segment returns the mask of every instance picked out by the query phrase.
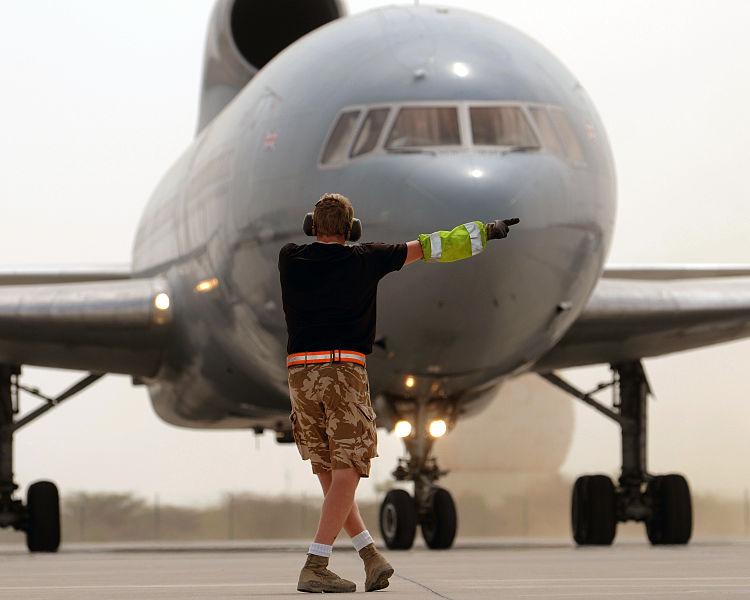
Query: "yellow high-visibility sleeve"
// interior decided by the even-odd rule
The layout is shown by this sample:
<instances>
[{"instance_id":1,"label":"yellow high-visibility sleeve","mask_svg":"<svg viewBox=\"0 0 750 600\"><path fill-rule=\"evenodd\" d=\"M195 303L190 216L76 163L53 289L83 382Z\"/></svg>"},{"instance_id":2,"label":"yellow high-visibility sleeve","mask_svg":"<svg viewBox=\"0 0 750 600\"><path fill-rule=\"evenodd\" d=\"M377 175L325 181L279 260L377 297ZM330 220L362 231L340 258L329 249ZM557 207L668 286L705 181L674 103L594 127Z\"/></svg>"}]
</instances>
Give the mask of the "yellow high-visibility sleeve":
<instances>
[{"instance_id":1,"label":"yellow high-visibility sleeve","mask_svg":"<svg viewBox=\"0 0 750 600\"><path fill-rule=\"evenodd\" d=\"M487 242L487 232L484 224L478 221L461 224L450 231L439 231L429 234L420 234L418 238L423 251L423 262L451 262L471 257L483 251Z\"/></svg>"}]
</instances>

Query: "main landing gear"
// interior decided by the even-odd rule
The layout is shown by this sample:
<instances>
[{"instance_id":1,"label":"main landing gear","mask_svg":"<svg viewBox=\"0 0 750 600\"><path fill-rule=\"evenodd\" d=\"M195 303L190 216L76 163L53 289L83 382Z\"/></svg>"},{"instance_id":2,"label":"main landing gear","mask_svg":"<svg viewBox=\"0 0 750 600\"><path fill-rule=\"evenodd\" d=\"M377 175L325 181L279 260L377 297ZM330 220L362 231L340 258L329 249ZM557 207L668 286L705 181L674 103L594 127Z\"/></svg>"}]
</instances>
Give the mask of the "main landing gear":
<instances>
[{"instance_id":1,"label":"main landing gear","mask_svg":"<svg viewBox=\"0 0 750 600\"><path fill-rule=\"evenodd\" d=\"M56 552L60 543L60 515L58 490L54 483L47 481L39 481L28 487L26 504L14 497L14 493L18 488L13 475L13 435L19 429L37 418L52 408L90 385L100 378L102 374L90 374L57 397L51 398L43 395L36 389L24 387L19 383L20 367L16 365L8 365L0 364L0 527L12 527L26 532L27 547L33 552ZM16 418L19 412L18 394L20 389L46 401L43 405L20 418Z\"/></svg>"},{"instance_id":2,"label":"main landing gear","mask_svg":"<svg viewBox=\"0 0 750 600\"><path fill-rule=\"evenodd\" d=\"M612 365L613 381L602 385L589 394L581 392L555 374L544 374L544 378L563 390L585 402L621 425L622 449L622 469L617 486L607 475L588 475L577 478L573 490L571 508L571 519L574 540L580 545L608 545L613 542L618 522L633 521L644 522L649 541L654 545L669 544L687 544L692 534L692 508L690 490L684 477L678 474L658 475L649 474L646 469L646 445L647 399L651 391L640 360ZM612 408L599 403L591 395L609 387L619 390L619 394Z\"/></svg>"},{"instance_id":3,"label":"main landing gear","mask_svg":"<svg viewBox=\"0 0 750 600\"><path fill-rule=\"evenodd\" d=\"M393 475L399 481L414 481L414 496L402 489L394 489L388 492L380 508L380 530L387 547L391 549L409 549L413 544L416 533L416 528L419 523L426 545L432 549L446 549L452 545L457 529L457 517L455 505L450 492L436 485L436 481L448 472L438 468L435 458L430 456L434 438L429 432L427 420L427 400L419 399L417 403L415 423L410 434L403 437L409 458L401 458L399 464Z\"/></svg>"}]
</instances>

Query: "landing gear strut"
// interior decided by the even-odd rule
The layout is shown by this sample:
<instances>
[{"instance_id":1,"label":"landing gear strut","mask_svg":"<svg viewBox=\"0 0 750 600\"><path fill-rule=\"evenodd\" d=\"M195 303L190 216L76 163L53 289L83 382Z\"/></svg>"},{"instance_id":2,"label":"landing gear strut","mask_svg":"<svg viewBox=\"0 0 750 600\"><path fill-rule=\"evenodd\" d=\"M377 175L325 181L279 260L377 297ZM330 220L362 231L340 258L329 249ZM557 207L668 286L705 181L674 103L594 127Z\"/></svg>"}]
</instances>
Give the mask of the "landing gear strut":
<instances>
[{"instance_id":1,"label":"landing gear strut","mask_svg":"<svg viewBox=\"0 0 750 600\"><path fill-rule=\"evenodd\" d=\"M397 481L414 481L414 497L402 489L395 489L388 492L381 506L380 513L380 530L387 547L391 549L409 549L413 544L418 523L426 544L430 549L446 549L452 545L457 529L457 517L455 505L450 493L446 490L436 485L436 481L448 472L439 469L435 458L430 456L434 439L429 435L427 425L427 400L419 399L417 403L415 424L411 435L403 438L409 458L402 458L393 474Z\"/></svg>"},{"instance_id":2,"label":"landing gear strut","mask_svg":"<svg viewBox=\"0 0 750 600\"><path fill-rule=\"evenodd\" d=\"M26 532L27 546L31 552L56 552L60 543L60 518L58 490L54 483L47 481L40 481L33 484L28 488L26 505L13 496L18 487L14 480L13 469L13 436L16 431L68 398L74 395L100 378L101 374L90 374L57 397L53 398L42 395L38 390L22 386L19 382L20 366L0 364L0 527L9 527ZM23 390L44 400L45 404L21 418L16 418L19 412L18 390Z\"/></svg>"},{"instance_id":3,"label":"landing gear strut","mask_svg":"<svg viewBox=\"0 0 750 600\"><path fill-rule=\"evenodd\" d=\"M574 540L580 545L609 545L614 541L617 523L631 520L645 522L648 539L653 544L687 544L692 534L692 508L690 492L687 482L682 475L675 474L656 476L648 473L646 467L646 445L647 399L651 391L640 360L611 365L614 376L611 383L601 385L591 393L583 393L556 375L550 373L542 376L551 383L588 404L621 425L622 451L622 468L617 487L607 475L589 475L578 478L574 486L571 505L571 519ZM609 387L617 389L619 393L612 409L600 403L591 395Z\"/></svg>"}]
</instances>

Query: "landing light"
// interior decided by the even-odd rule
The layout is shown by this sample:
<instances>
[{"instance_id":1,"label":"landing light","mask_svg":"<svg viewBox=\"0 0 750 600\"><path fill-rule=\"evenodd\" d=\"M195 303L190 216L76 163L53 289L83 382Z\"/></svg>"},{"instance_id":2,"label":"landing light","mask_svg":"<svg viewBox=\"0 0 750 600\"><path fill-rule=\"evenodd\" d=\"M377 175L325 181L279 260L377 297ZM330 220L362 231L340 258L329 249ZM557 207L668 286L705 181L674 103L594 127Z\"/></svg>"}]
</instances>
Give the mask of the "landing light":
<instances>
[{"instance_id":1,"label":"landing light","mask_svg":"<svg viewBox=\"0 0 750 600\"><path fill-rule=\"evenodd\" d=\"M218 285L218 279L213 277L212 279L204 280L198 283L194 289L198 292L205 292L209 291L214 288Z\"/></svg>"},{"instance_id":2,"label":"landing light","mask_svg":"<svg viewBox=\"0 0 750 600\"><path fill-rule=\"evenodd\" d=\"M167 293L162 292L157 294L154 300L154 306L159 310L168 310L170 306L170 299Z\"/></svg>"},{"instance_id":3,"label":"landing light","mask_svg":"<svg viewBox=\"0 0 750 600\"><path fill-rule=\"evenodd\" d=\"M414 387L415 383L415 379L414 378L410 376L405 380L405 384L407 388L411 388Z\"/></svg>"},{"instance_id":4,"label":"landing light","mask_svg":"<svg viewBox=\"0 0 750 600\"><path fill-rule=\"evenodd\" d=\"M480 169L472 169L469 173L471 177L476 178L481 178L484 174L484 172Z\"/></svg>"},{"instance_id":5,"label":"landing light","mask_svg":"<svg viewBox=\"0 0 750 600\"><path fill-rule=\"evenodd\" d=\"M411 424L408 421L402 420L397 422L395 426L394 431L397 437L404 438L410 435L412 428Z\"/></svg>"},{"instance_id":6,"label":"landing light","mask_svg":"<svg viewBox=\"0 0 750 600\"><path fill-rule=\"evenodd\" d=\"M429 428L430 435L435 438L439 438L445 434L447 430L447 426L446 422L442 419L438 419L431 422Z\"/></svg>"}]
</instances>

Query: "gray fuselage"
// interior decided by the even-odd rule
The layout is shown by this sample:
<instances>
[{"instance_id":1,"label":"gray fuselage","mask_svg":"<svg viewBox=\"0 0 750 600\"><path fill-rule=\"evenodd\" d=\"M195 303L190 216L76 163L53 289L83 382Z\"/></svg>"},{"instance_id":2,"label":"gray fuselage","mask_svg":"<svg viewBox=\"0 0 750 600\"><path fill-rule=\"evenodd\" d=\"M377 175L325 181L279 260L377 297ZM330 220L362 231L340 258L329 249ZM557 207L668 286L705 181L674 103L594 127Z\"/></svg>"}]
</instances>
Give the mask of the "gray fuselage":
<instances>
[{"instance_id":1,"label":"gray fuselage","mask_svg":"<svg viewBox=\"0 0 750 600\"><path fill-rule=\"evenodd\" d=\"M583 308L600 275L613 233L615 206L615 174L605 131L588 97L573 75L549 52L517 30L477 14L424 7L387 8L334 21L294 43L263 68L242 91L199 135L161 181L143 216L135 242L133 268L136 275L164 274L169 282L176 332L159 373L147 381L155 409L168 422L195 427L284 427L289 405L285 365L286 337L277 266L278 249L287 242L307 243L300 222L321 194L336 191L349 197L364 227L363 241L403 242L471 220L520 217L507 240L492 243L474 259L448 264L414 264L386 277L379 286L377 344L367 361L373 395L398 399L406 404L415 396L449 399L464 413L506 376L524 371L555 345ZM320 165L321 152L341 110L346 107L398 106L485 105L495 103L556 107L566 113L583 153L583 160L564 159L544 146L534 149L478 147L472 144L464 122L461 144L406 152L375 151L337 165ZM415 386L406 388L406 376L414 377Z\"/></svg>"}]
</instances>

